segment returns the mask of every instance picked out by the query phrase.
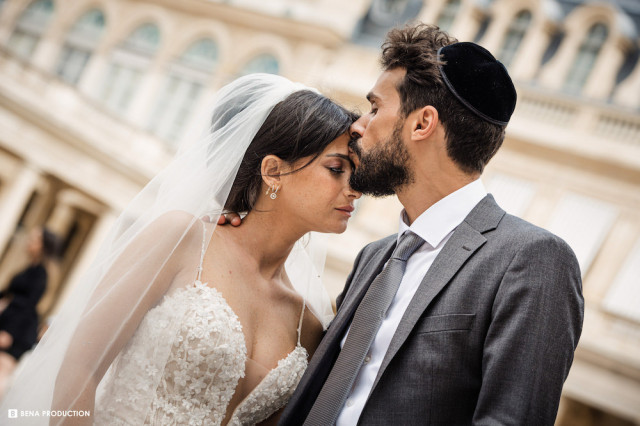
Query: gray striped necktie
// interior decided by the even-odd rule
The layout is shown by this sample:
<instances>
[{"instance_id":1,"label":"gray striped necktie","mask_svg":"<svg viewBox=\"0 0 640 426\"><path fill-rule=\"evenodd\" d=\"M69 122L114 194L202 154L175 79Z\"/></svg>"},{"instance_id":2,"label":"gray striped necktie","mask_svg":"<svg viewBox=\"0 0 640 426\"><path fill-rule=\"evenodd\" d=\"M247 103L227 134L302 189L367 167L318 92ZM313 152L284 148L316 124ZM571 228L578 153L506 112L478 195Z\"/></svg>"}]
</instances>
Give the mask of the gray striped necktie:
<instances>
[{"instance_id":1,"label":"gray striped necktie","mask_svg":"<svg viewBox=\"0 0 640 426\"><path fill-rule=\"evenodd\" d=\"M334 424L358 373L390 305L397 291L405 271L407 260L419 246L423 244L424 240L412 232L407 230L401 237L399 242L381 273L375 278L355 313L344 345L306 420L304 425L325 426Z\"/></svg>"}]
</instances>

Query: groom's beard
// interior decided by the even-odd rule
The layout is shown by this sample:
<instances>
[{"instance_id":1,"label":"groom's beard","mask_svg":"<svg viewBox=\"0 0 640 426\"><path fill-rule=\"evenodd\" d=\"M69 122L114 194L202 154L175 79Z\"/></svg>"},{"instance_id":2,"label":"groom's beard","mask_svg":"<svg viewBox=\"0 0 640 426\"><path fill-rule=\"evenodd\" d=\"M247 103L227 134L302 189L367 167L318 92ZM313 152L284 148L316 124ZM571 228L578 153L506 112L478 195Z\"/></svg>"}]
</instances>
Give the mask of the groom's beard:
<instances>
[{"instance_id":1,"label":"groom's beard","mask_svg":"<svg viewBox=\"0 0 640 426\"><path fill-rule=\"evenodd\" d=\"M402 186L413 182L413 175L409 167L410 156L401 139L402 120L398 120L391 137L385 142L375 146L368 152L363 153L356 139L349 145L359 159L359 167L355 170L350 179L350 185L355 190L374 197L382 197L392 195Z\"/></svg>"}]
</instances>

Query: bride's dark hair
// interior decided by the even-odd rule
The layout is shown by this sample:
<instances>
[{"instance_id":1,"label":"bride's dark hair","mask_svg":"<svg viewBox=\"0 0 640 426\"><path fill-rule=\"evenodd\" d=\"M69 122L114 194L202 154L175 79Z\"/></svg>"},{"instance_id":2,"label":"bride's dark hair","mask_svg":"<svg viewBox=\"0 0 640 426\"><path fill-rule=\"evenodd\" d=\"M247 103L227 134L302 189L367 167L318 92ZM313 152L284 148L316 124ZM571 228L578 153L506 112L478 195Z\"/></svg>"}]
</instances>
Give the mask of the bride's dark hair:
<instances>
[{"instance_id":1,"label":"bride's dark hair","mask_svg":"<svg viewBox=\"0 0 640 426\"><path fill-rule=\"evenodd\" d=\"M261 169L261 161L268 155L274 155L291 164L305 157L312 157L306 164L294 171L300 170L313 162L330 143L348 130L351 124L358 118L357 114L351 112L322 95L309 90L301 90L293 93L275 106L259 130L246 151L230 191L225 207L225 211L238 212L247 212L251 211L258 197L262 182Z\"/></svg>"}]
</instances>

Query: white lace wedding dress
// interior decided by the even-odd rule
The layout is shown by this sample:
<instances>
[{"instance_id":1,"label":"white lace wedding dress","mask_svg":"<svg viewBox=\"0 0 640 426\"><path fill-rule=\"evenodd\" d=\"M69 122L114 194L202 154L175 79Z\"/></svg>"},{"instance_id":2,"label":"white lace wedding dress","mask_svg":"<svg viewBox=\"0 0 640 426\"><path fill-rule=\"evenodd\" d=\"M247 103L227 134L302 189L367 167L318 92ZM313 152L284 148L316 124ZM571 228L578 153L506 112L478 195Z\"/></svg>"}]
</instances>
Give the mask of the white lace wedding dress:
<instances>
[{"instance_id":1,"label":"white lace wedding dress","mask_svg":"<svg viewBox=\"0 0 640 426\"><path fill-rule=\"evenodd\" d=\"M101 383L95 410L94 425L129 425L132 418L144 418L144 424L159 425L219 425L225 418L228 406L240 379L244 377L247 354L243 332L239 319L218 290L201 282L199 276L193 284L165 296L160 303L146 314L130 341L115 359ZM278 363L235 409L229 421L228 425L252 425L265 420L287 403L307 367L307 352L300 342L303 307L298 330L298 342L294 350ZM157 343L173 341L163 372L158 372L154 359ZM141 417L140 409L147 411ZM177 327L169 327L177 321Z\"/></svg>"}]
</instances>

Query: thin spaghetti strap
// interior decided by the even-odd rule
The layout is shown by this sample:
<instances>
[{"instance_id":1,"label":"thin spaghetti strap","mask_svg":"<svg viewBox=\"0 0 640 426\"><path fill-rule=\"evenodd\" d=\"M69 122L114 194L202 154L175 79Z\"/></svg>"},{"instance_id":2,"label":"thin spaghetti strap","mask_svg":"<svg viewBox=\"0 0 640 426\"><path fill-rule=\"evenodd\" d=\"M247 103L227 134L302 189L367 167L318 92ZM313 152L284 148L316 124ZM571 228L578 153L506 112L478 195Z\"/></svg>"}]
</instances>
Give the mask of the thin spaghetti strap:
<instances>
[{"instance_id":1,"label":"thin spaghetti strap","mask_svg":"<svg viewBox=\"0 0 640 426\"><path fill-rule=\"evenodd\" d=\"M203 269L203 262L205 253L206 233L206 224L203 222L201 222L203 226L203 235L201 253L200 261L199 265L197 269L197 280L199 281L201 280L201 276Z\"/></svg>"},{"instance_id":2,"label":"thin spaghetti strap","mask_svg":"<svg viewBox=\"0 0 640 426\"><path fill-rule=\"evenodd\" d=\"M298 338L297 340L297 344L299 347L301 343L300 342L301 332L304 315L304 314L306 307L306 299L303 298L303 304L302 311L300 315L299 324L297 331Z\"/></svg>"}]
</instances>

